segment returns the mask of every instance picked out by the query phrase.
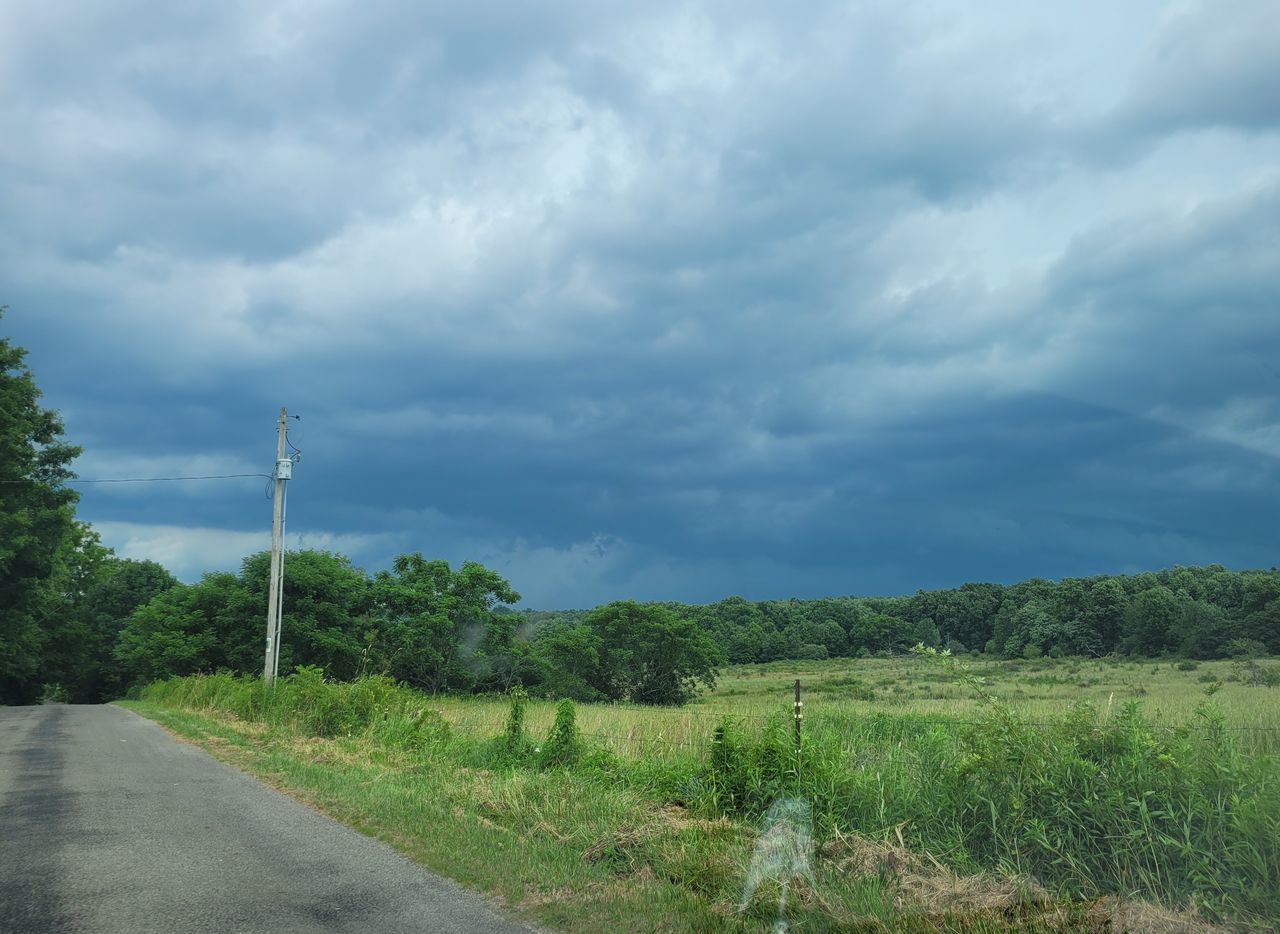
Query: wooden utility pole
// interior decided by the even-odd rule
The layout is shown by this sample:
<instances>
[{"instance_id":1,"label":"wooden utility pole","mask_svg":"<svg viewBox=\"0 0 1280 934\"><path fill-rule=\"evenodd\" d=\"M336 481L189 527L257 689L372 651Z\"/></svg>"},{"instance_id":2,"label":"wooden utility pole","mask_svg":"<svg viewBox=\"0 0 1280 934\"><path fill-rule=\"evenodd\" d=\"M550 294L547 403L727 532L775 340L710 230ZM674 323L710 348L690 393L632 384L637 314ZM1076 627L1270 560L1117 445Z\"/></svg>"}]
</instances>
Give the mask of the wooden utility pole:
<instances>
[{"instance_id":1,"label":"wooden utility pole","mask_svg":"<svg viewBox=\"0 0 1280 934\"><path fill-rule=\"evenodd\" d=\"M278 668L280 610L280 573L282 557L283 492L285 483L291 475L292 463L285 455L287 420L287 409L282 407L279 415L277 450L274 472L274 483L271 561L268 600L265 658L263 678L268 684L272 682ZM288 468L282 468L287 462Z\"/></svg>"}]
</instances>

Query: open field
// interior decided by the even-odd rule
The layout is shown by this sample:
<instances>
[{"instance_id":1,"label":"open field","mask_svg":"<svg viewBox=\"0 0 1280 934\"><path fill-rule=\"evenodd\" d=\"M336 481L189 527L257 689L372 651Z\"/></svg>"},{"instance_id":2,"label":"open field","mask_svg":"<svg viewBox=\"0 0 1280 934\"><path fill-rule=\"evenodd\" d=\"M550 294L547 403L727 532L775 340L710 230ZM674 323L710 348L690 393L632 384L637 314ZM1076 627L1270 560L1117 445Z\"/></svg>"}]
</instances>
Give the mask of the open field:
<instances>
[{"instance_id":1,"label":"open field","mask_svg":"<svg viewBox=\"0 0 1280 934\"><path fill-rule=\"evenodd\" d=\"M779 662L726 668L715 689L683 708L659 708L624 705L579 705L578 721L584 731L616 753L631 756L667 756L704 748L715 728L726 715L749 724L773 714L792 715L794 680L801 680L805 718L815 727L845 724L878 715L915 715L947 723L968 720L980 713L984 701L974 688L958 683L954 675L914 656L906 658ZM1237 680L1237 664L1230 661L1199 662L1190 670L1178 670L1177 660L1163 661L1052 659L1031 660L959 659L977 676L987 680L990 692L1028 722L1059 719L1073 705L1086 705L1103 721L1129 701L1139 701L1149 723L1173 727L1194 722L1198 706L1211 701L1223 714L1225 728L1233 732L1242 749L1256 753L1280 752L1280 690L1247 685ZM436 698L432 704L462 735L491 735L500 728L509 707L504 698ZM529 701L530 728L545 731L554 716L554 702ZM1280 668L1280 660L1261 663Z\"/></svg>"},{"instance_id":2,"label":"open field","mask_svg":"<svg viewBox=\"0 0 1280 934\"><path fill-rule=\"evenodd\" d=\"M1280 691L1228 679L1249 673L1228 662L1196 666L1102 661L956 662L915 658L739 667L727 671L716 692L683 709L598 705L559 707L547 701L425 696L380 679L331 685L314 670L293 675L270 693L255 678L194 677L153 684L136 708L447 874L499 896L532 919L571 931L614 925L663 930L761 929L784 917L794 928L1059 929L1070 919L1142 929L1128 914L1132 906L1163 930L1175 919L1269 926L1280 913L1280 759L1274 753ZM778 850L778 832L787 840L813 840L786 884L775 866L758 886L760 855ZM795 748L790 688L801 678L806 710L801 747ZM1008 705L978 702L983 690L1011 699ZM769 823L781 804L789 824Z\"/></svg>"}]
</instances>

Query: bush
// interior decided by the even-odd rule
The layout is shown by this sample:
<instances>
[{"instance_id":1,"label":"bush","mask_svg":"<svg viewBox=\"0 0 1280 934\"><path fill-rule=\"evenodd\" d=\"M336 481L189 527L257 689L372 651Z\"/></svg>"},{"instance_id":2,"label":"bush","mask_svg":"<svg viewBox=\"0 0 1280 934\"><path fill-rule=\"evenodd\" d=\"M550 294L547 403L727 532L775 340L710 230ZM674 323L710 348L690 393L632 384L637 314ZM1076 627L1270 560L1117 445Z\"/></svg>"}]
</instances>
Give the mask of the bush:
<instances>
[{"instance_id":1,"label":"bush","mask_svg":"<svg viewBox=\"0 0 1280 934\"><path fill-rule=\"evenodd\" d=\"M1252 659L1236 662L1233 666L1236 678L1242 683L1249 686L1264 687L1273 687L1280 686L1280 667L1263 665Z\"/></svg>"},{"instance_id":2,"label":"bush","mask_svg":"<svg viewBox=\"0 0 1280 934\"><path fill-rule=\"evenodd\" d=\"M812 643L803 643L798 646L793 656L796 660L826 660L829 656L829 651L826 645Z\"/></svg>"},{"instance_id":3,"label":"bush","mask_svg":"<svg viewBox=\"0 0 1280 934\"><path fill-rule=\"evenodd\" d=\"M1267 655L1266 646L1261 642L1254 639L1241 638L1228 641L1224 647L1224 654L1230 658L1258 658Z\"/></svg>"},{"instance_id":4,"label":"bush","mask_svg":"<svg viewBox=\"0 0 1280 934\"><path fill-rule=\"evenodd\" d=\"M1199 662L1192 660L1182 660L1175 665L1176 669L1180 671L1195 671L1199 666Z\"/></svg>"}]
</instances>

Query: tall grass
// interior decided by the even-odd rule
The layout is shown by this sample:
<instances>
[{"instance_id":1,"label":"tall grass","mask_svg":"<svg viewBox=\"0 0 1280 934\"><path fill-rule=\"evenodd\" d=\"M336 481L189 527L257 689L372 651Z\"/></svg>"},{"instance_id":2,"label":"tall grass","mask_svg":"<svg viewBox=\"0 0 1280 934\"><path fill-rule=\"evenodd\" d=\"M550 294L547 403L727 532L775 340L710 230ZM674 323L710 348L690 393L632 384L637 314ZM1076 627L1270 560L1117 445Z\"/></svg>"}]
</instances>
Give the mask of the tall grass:
<instances>
[{"instance_id":1,"label":"tall grass","mask_svg":"<svg viewBox=\"0 0 1280 934\"><path fill-rule=\"evenodd\" d=\"M452 735L449 725L430 705L428 697L379 674L346 683L328 681L318 667L305 666L267 686L259 677L226 674L179 677L151 684L141 689L140 700L190 709L209 709L227 712L243 720L293 728L310 735L324 737L359 734L372 735L399 746L419 747L443 743Z\"/></svg>"},{"instance_id":2,"label":"tall grass","mask_svg":"<svg viewBox=\"0 0 1280 934\"><path fill-rule=\"evenodd\" d=\"M1149 723L1137 702L1101 714L1082 706L1052 721L1028 719L1003 703L979 705L959 720L933 714L895 713L818 715L807 720L799 749L786 715L725 717L673 712L641 713L630 708L539 704L519 696L505 701L430 698L379 676L345 684L328 683L318 669L303 669L267 688L257 679L220 675L172 679L143 689L144 701L192 709L210 709L319 736L364 736L462 766L522 772L569 772L607 787L627 787L653 801L679 804L710 817L761 818L779 797L808 800L819 841L851 832L876 840L897 840L960 873L990 871L1034 879L1056 894L1073 898L1105 894L1134 895L1175 908L1199 907L1212 917L1280 918L1280 758L1243 749L1216 709L1207 705L1177 728ZM644 723L657 723L660 733L644 733Z\"/></svg>"},{"instance_id":3,"label":"tall grass","mask_svg":"<svg viewBox=\"0 0 1280 934\"><path fill-rule=\"evenodd\" d=\"M809 800L820 834L850 829L875 839L897 836L963 872L992 870L1035 879L1054 892L1071 897L1128 893L1178 908L1196 904L1214 915L1280 917L1280 761L1243 755L1213 710L1201 711L1205 729L1164 730L1149 726L1134 703L1104 723L1082 709L1053 725L1029 725L1005 710L995 710L974 723L950 727L938 722L869 720L861 731L817 725L796 749L788 720L776 716L759 738L746 738L732 719L717 730L699 793L710 808L761 816L778 797L802 797Z\"/></svg>"}]
</instances>

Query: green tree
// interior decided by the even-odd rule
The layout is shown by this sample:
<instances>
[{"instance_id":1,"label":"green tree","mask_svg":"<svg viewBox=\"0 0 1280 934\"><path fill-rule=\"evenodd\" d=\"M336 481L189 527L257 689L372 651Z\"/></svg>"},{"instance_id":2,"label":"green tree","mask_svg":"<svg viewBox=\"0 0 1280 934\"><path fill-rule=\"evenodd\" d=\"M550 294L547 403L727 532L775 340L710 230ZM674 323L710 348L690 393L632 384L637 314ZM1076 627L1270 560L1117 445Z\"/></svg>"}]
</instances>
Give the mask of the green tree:
<instances>
[{"instance_id":1,"label":"green tree","mask_svg":"<svg viewBox=\"0 0 1280 934\"><path fill-rule=\"evenodd\" d=\"M54 571L46 584L39 614L43 638L39 678L49 687L56 686L60 695L76 702L96 702L102 699L98 684L103 660L100 656L104 649L109 663L114 631L107 636L107 644L103 647L96 622L95 590L99 579L113 560L110 549L102 546L98 535L85 523L73 522L70 533L64 540L56 555Z\"/></svg>"},{"instance_id":2,"label":"green tree","mask_svg":"<svg viewBox=\"0 0 1280 934\"><path fill-rule=\"evenodd\" d=\"M64 427L56 412L39 406L40 392L25 362L25 350L0 337L0 703L25 703L37 699L43 678L40 671L42 653L50 628L42 612L50 596L47 586L55 571L59 551L72 533L75 492L64 484L74 476L68 467L81 450L63 440Z\"/></svg>"},{"instance_id":3,"label":"green tree","mask_svg":"<svg viewBox=\"0 0 1280 934\"><path fill-rule=\"evenodd\" d=\"M85 621L90 646L85 668L77 684L75 698L84 702L100 702L122 696L128 686L115 660L114 649L124 625L137 609L179 584L178 580L156 561L124 559L109 557L99 566L92 582L85 592L79 614Z\"/></svg>"},{"instance_id":4,"label":"green tree","mask_svg":"<svg viewBox=\"0 0 1280 934\"><path fill-rule=\"evenodd\" d=\"M604 695L595 685L598 680L603 643L599 635L586 624L556 623L541 632L534 643L534 656L542 665L540 693L546 696L584 701L600 700Z\"/></svg>"},{"instance_id":5,"label":"green tree","mask_svg":"<svg viewBox=\"0 0 1280 934\"><path fill-rule=\"evenodd\" d=\"M239 585L237 576L225 571L205 575L200 582L171 588L137 609L121 629L114 652L125 678L132 683L143 683L173 676L222 669L245 672L246 666L230 663L249 639L248 632L228 624L228 608Z\"/></svg>"},{"instance_id":6,"label":"green tree","mask_svg":"<svg viewBox=\"0 0 1280 934\"><path fill-rule=\"evenodd\" d=\"M494 622L495 607L518 602L521 596L497 573L475 562L466 562L455 572L445 560L426 560L420 553L398 555L391 571L378 572L372 584L372 623L375 628L374 642L382 668L395 677L432 692L472 688L483 668L481 644Z\"/></svg>"},{"instance_id":7,"label":"green tree","mask_svg":"<svg viewBox=\"0 0 1280 934\"><path fill-rule=\"evenodd\" d=\"M1180 653L1191 658L1204 659L1222 658L1225 653L1225 645L1231 640L1238 637L1239 627L1226 612L1216 605L1206 601L1194 600L1185 603L1179 616L1171 625L1169 633L1170 644Z\"/></svg>"},{"instance_id":8,"label":"green tree","mask_svg":"<svg viewBox=\"0 0 1280 934\"><path fill-rule=\"evenodd\" d=\"M1271 654L1280 654L1280 573L1273 571L1249 575L1245 582L1243 597L1241 635L1246 638L1261 642Z\"/></svg>"},{"instance_id":9,"label":"green tree","mask_svg":"<svg viewBox=\"0 0 1280 934\"><path fill-rule=\"evenodd\" d=\"M323 668L329 677L348 681L359 674L372 600L369 578L344 555L318 550L288 551L284 557L283 616L281 626L280 672L289 672L299 665L313 665ZM249 650L243 660L237 658L233 667L260 665L264 647L266 610L270 573L270 551L264 551L244 558L240 575L240 586L230 606L235 631L246 633Z\"/></svg>"},{"instance_id":10,"label":"green tree","mask_svg":"<svg viewBox=\"0 0 1280 934\"><path fill-rule=\"evenodd\" d=\"M735 630L729 635L726 645L726 654L729 661L734 664L756 663L763 660L765 632L760 624L754 622Z\"/></svg>"},{"instance_id":11,"label":"green tree","mask_svg":"<svg viewBox=\"0 0 1280 934\"><path fill-rule=\"evenodd\" d=\"M910 644L912 627L898 618L879 612L870 612L859 615L848 632L848 648L855 653L861 648L873 652L903 648Z\"/></svg>"},{"instance_id":12,"label":"green tree","mask_svg":"<svg viewBox=\"0 0 1280 934\"><path fill-rule=\"evenodd\" d=\"M596 609L587 615L584 622L600 639L600 664L594 678L594 686L604 696L611 699L625 699L644 704L683 704L697 694L699 684L712 687L724 657L715 642L693 622L664 607L627 601L617 601Z\"/></svg>"},{"instance_id":13,"label":"green tree","mask_svg":"<svg viewBox=\"0 0 1280 934\"><path fill-rule=\"evenodd\" d=\"M1137 593L1131 600L1125 614L1121 647L1126 653L1153 656L1159 654L1170 646L1171 632L1183 614L1184 601L1167 587L1159 585Z\"/></svg>"},{"instance_id":14,"label":"green tree","mask_svg":"<svg viewBox=\"0 0 1280 934\"><path fill-rule=\"evenodd\" d=\"M1124 622L1128 599L1121 583L1113 576L1092 581L1089 586L1085 600L1082 621L1086 627L1097 635L1102 650L1110 651L1116 648Z\"/></svg>"}]
</instances>

